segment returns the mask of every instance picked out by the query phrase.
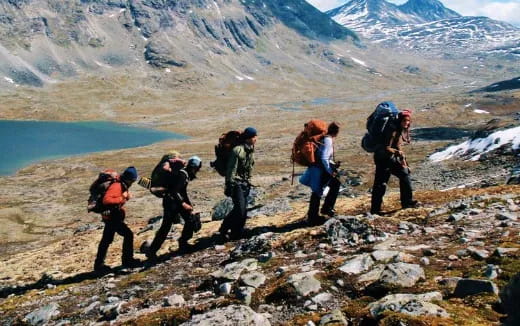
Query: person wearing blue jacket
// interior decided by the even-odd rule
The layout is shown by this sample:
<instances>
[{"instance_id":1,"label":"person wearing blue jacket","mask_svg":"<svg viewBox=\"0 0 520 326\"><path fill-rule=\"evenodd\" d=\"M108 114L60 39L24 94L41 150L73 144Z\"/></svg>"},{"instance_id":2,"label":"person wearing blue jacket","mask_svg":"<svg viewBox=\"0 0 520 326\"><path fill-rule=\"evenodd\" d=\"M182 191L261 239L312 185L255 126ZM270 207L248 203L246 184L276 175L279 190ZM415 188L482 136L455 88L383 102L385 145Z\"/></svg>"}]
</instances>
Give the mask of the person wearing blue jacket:
<instances>
[{"instance_id":1,"label":"person wearing blue jacket","mask_svg":"<svg viewBox=\"0 0 520 326\"><path fill-rule=\"evenodd\" d=\"M326 196L320 213L332 217L336 213L334 208L338 194L339 194L340 182L337 176L338 163L334 162L334 148L333 143L339 132L339 124L333 122L328 126L328 130L316 152L316 163L308 167L300 179L300 183L309 186L312 191L307 215L308 223L312 225L318 225L324 223L324 218L319 213L320 202L325 188L328 186L329 190Z\"/></svg>"}]
</instances>

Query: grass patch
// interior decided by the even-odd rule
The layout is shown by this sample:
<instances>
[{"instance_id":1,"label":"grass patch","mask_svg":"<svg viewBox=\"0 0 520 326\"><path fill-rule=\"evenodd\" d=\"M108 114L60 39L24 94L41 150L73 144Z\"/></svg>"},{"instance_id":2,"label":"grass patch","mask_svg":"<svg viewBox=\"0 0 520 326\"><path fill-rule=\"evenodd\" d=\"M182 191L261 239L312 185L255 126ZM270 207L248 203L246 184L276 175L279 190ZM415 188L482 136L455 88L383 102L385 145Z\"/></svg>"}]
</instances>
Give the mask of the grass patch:
<instances>
[{"instance_id":1,"label":"grass patch","mask_svg":"<svg viewBox=\"0 0 520 326\"><path fill-rule=\"evenodd\" d=\"M165 308L149 314L139 317L134 320L116 324L116 325L135 326L176 326L181 324L189 320L191 316L190 310L186 308Z\"/></svg>"}]
</instances>

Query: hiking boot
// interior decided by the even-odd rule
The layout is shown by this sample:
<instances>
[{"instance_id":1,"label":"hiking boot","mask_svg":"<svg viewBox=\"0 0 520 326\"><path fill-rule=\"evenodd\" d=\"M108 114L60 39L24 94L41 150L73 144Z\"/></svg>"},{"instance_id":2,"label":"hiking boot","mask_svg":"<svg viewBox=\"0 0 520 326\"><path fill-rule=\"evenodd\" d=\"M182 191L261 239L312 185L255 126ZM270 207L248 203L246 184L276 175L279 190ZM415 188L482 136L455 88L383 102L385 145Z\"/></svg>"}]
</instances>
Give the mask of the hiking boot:
<instances>
[{"instance_id":1,"label":"hiking boot","mask_svg":"<svg viewBox=\"0 0 520 326\"><path fill-rule=\"evenodd\" d=\"M227 234L218 232L219 233L214 234L215 242L215 243L219 245L223 245L230 240Z\"/></svg>"},{"instance_id":2,"label":"hiking boot","mask_svg":"<svg viewBox=\"0 0 520 326\"><path fill-rule=\"evenodd\" d=\"M180 254L186 254L194 252L195 250L194 246L186 242L183 242L179 241L178 252Z\"/></svg>"},{"instance_id":3,"label":"hiking boot","mask_svg":"<svg viewBox=\"0 0 520 326\"><path fill-rule=\"evenodd\" d=\"M408 203L402 205L403 210L404 209L411 208L417 208L421 206L420 202L417 201L417 200L413 200Z\"/></svg>"},{"instance_id":4,"label":"hiking boot","mask_svg":"<svg viewBox=\"0 0 520 326\"><path fill-rule=\"evenodd\" d=\"M313 218L307 219L307 224L310 226L316 226L323 225L327 219L322 216L318 216Z\"/></svg>"},{"instance_id":5,"label":"hiking boot","mask_svg":"<svg viewBox=\"0 0 520 326\"><path fill-rule=\"evenodd\" d=\"M141 261L137 259L131 258L133 259L125 260L122 264L122 266L126 268L136 268L141 266Z\"/></svg>"},{"instance_id":6,"label":"hiking boot","mask_svg":"<svg viewBox=\"0 0 520 326\"><path fill-rule=\"evenodd\" d=\"M94 268L94 272L98 273L99 274L105 274L110 272L112 268L104 264L100 264L102 265L95 265Z\"/></svg>"},{"instance_id":7,"label":"hiking boot","mask_svg":"<svg viewBox=\"0 0 520 326\"><path fill-rule=\"evenodd\" d=\"M326 215L330 217L332 217L336 216L336 210L332 208L331 209L321 208L323 209L319 212L323 215Z\"/></svg>"}]
</instances>

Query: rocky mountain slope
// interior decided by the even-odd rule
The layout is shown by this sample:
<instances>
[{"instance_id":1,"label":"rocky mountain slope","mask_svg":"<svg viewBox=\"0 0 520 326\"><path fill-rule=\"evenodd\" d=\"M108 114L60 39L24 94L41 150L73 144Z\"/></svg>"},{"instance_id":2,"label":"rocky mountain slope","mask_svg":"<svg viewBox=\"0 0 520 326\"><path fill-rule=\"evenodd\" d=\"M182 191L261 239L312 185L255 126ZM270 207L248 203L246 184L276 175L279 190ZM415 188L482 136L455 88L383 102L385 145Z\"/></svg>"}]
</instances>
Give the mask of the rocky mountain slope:
<instances>
[{"instance_id":1,"label":"rocky mountain slope","mask_svg":"<svg viewBox=\"0 0 520 326\"><path fill-rule=\"evenodd\" d=\"M459 14L445 7L438 0L411 0L399 6L394 5L383 0L353 0L342 6L326 12L339 23L354 30L363 36L377 43L397 49L406 49L426 55L444 56L449 58L466 56L470 55L481 56L496 55L506 59L517 60L518 56L519 29L509 24L493 20L486 17L463 17Z\"/></svg>"},{"instance_id":2,"label":"rocky mountain slope","mask_svg":"<svg viewBox=\"0 0 520 326\"><path fill-rule=\"evenodd\" d=\"M72 1L50 0L6 1L0 1L0 68L1 82L6 85L24 84L38 86L61 79L95 71L105 72L132 66L135 72L144 71L152 67L169 69L179 74L190 72L200 78L208 78L215 74L222 74L229 77L252 78L273 66L287 64L289 53L299 56L311 42L316 47L326 48L329 41L344 40L357 41L357 36L351 31L336 23L303 0L277 1L218 1L200 0L163 1L134 0L124 1ZM331 60L314 59L320 63L332 65Z\"/></svg>"},{"instance_id":3,"label":"rocky mountain slope","mask_svg":"<svg viewBox=\"0 0 520 326\"><path fill-rule=\"evenodd\" d=\"M253 217L248 221L248 233L245 239L221 245L212 237L220 223L207 221L194 239L197 252L180 256L175 252L176 246L168 247L178 236L180 229L174 228L158 263L133 269L115 268L105 276L89 273L88 261L94 254L96 241L100 235L100 230L79 231L75 237L60 241L34 253L16 254L4 262L0 303L1 323L7 325L103 325L108 323L118 325L206 325L210 322L228 325L398 325L403 323L418 325L490 325L505 321L508 326L518 322L515 308L520 294L518 268L520 261L519 215L520 193L518 186L497 186L483 189L456 189L443 192L423 190L415 195L425 204L419 209L398 210L398 194L393 194L387 199L385 216L373 216L365 214L368 197L340 198L337 206L340 216L329 219L323 226L309 227L301 219L306 208L304 203L291 199L289 211ZM120 241L116 241L109 254L108 263L117 265ZM15 271L32 265L32 272L16 275ZM148 230L138 236L138 242L151 236L153 232ZM55 254L64 258L55 261Z\"/></svg>"}]
</instances>

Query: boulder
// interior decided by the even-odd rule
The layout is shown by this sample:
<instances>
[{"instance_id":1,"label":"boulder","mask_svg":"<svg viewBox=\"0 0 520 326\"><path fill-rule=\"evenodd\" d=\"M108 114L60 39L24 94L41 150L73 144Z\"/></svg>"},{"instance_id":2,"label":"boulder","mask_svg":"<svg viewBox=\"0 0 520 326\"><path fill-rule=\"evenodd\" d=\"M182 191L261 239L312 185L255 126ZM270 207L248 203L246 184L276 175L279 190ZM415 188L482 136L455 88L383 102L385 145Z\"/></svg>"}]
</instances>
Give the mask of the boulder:
<instances>
[{"instance_id":1,"label":"boulder","mask_svg":"<svg viewBox=\"0 0 520 326\"><path fill-rule=\"evenodd\" d=\"M31 325L43 325L59 314L59 305L53 302L38 309L32 312L25 316L24 321Z\"/></svg>"},{"instance_id":2,"label":"boulder","mask_svg":"<svg viewBox=\"0 0 520 326\"><path fill-rule=\"evenodd\" d=\"M168 306L179 307L184 305L185 303L185 301L182 295L175 294L164 298L163 305L163 306L168 307Z\"/></svg>"},{"instance_id":3,"label":"boulder","mask_svg":"<svg viewBox=\"0 0 520 326\"><path fill-rule=\"evenodd\" d=\"M216 204L215 205L212 210L212 220L214 221L223 220L231 211L233 207L233 203L231 198L227 197L223 199Z\"/></svg>"},{"instance_id":4,"label":"boulder","mask_svg":"<svg viewBox=\"0 0 520 326\"><path fill-rule=\"evenodd\" d=\"M386 263L392 260L397 257L400 253L399 251L387 250L378 250L371 253L372 258L377 262L381 262Z\"/></svg>"},{"instance_id":5,"label":"boulder","mask_svg":"<svg viewBox=\"0 0 520 326\"><path fill-rule=\"evenodd\" d=\"M264 315L257 313L247 306L241 305L232 305L209 311L203 314L194 315L190 320L182 324L184 326L212 326L216 325L223 326L270 326L270 323Z\"/></svg>"},{"instance_id":6,"label":"boulder","mask_svg":"<svg viewBox=\"0 0 520 326\"><path fill-rule=\"evenodd\" d=\"M246 286L241 286L243 287L239 287L237 293L237 298L243 302L247 305L250 305L252 300L252 296L254 293L256 289L254 287Z\"/></svg>"},{"instance_id":7,"label":"boulder","mask_svg":"<svg viewBox=\"0 0 520 326\"><path fill-rule=\"evenodd\" d=\"M330 313L322 317L319 324L321 326L331 325L335 325L340 326L338 325L347 326L348 322L345 317L341 310L335 310Z\"/></svg>"},{"instance_id":8,"label":"boulder","mask_svg":"<svg viewBox=\"0 0 520 326\"><path fill-rule=\"evenodd\" d=\"M345 273L357 275L368 270L373 266L374 262L369 254L364 254L362 255L356 256L352 259L348 261L338 269Z\"/></svg>"},{"instance_id":9,"label":"boulder","mask_svg":"<svg viewBox=\"0 0 520 326\"><path fill-rule=\"evenodd\" d=\"M234 281L238 280L243 271L247 270L252 271L257 268L257 261L254 259L246 259L240 262L234 262L227 265L221 270L216 271L210 274L212 277L219 279Z\"/></svg>"},{"instance_id":10,"label":"boulder","mask_svg":"<svg viewBox=\"0 0 520 326\"><path fill-rule=\"evenodd\" d=\"M252 272L250 273L242 274L240 277L241 282L245 285L250 287L257 288L263 284L264 284L266 280L266 276L263 274L259 272Z\"/></svg>"},{"instance_id":11,"label":"boulder","mask_svg":"<svg viewBox=\"0 0 520 326\"><path fill-rule=\"evenodd\" d=\"M468 296L477 294L484 293L498 294L498 289L496 285L492 282L487 280L469 279L460 279L457 283L453 296L462 298Z\"/></svg>"},{"instance_id":12,"label":"boulder","mask_svg":"<svg viewBox=\"0 0 520 326\"><path fill-rule=\"evenodd\" d=\"M424 270L420 266L416 264L400 263L393 263L387 265L381 274L379 280L380 283L383 284L402 287L411 287L415 285L419 280L424 280L425 278Z\"/></svg>"},{"instance_id":13,"label":"boulder","mask_svg":"<svg viewBox=\"0 0 520 326\"><path fill-rule=\"evenodd\" d=\"M313 276L319 271L310 271L310 272L295 274L291 275L288 279L288 283L292 285L298 294L302 296L307 296L310 294L319 292L321 288L321 283Z\"/></svg>"},{"instance_id":14,"label":"boulder","mask_svg":"<svg viewBox=\"0 0 520 326\"><path fill-rule=\"evenodd\" d=\"M442 308L430 302L433 301L442 301L442 294L439 292L431 292L429 293L421 294L417 295L413 294L396 294L388 295L378 301L369 304L368 306L370 313L374 318L378 318L386 311L391 311L416 316L433 316L446 318L449 317L448 313Z\"/></svg>"},{"instance_id":15,"label":"boulder","mask_svg":"<svg viewBox=\"0 0 520 326\"><path fill-rule=\"evenodd\" d=\"M248 217L254 217L262 215L267 216L273 216L282 213L287 212L292 210L291 206L290 206L288 198L280 198L268 203L261 207L253 210L248 213Z\"/></svg>"}]
</instances>

